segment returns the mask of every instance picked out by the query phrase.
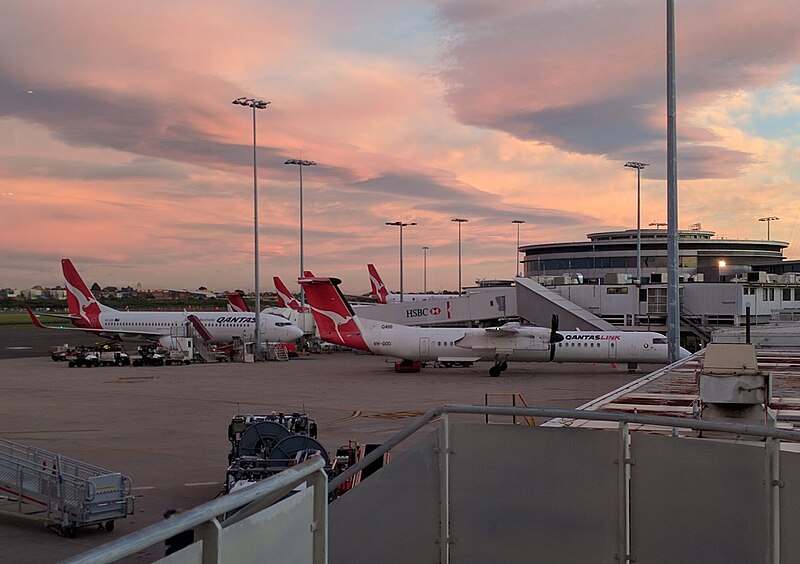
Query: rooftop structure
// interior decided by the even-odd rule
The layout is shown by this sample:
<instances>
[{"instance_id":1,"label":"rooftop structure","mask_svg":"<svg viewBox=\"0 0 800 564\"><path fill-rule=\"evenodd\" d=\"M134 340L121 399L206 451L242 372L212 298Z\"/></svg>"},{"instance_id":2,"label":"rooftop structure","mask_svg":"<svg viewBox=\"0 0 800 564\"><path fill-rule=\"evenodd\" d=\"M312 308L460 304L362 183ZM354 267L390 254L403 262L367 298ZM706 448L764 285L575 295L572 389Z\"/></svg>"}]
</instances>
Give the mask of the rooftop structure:
<instances>
[{"instance_id":1,"label":"rooftop structure","mask_svg":"<svg viewBox=\"0 0 800 564\"><path fill-rule=\"evenodd\" d=\"M636 273L636 255L637 229L593 233L587 234L589 242L565 242L521 246L520 251L524 253L523 266L525 276L558 276L568 273L572 275L580 274L589 279L601 278L608 272ZM779 263L784 260L783 251L789 243L781 241L727 239L714 237L716 232L696 229L679 231L680 276L703 274L706 281L722 281L752 270L758 265ZM663 229L641 229L641 263L642 279L654 273L667 273L667 231Z\"/></svg>"}]
</instances>

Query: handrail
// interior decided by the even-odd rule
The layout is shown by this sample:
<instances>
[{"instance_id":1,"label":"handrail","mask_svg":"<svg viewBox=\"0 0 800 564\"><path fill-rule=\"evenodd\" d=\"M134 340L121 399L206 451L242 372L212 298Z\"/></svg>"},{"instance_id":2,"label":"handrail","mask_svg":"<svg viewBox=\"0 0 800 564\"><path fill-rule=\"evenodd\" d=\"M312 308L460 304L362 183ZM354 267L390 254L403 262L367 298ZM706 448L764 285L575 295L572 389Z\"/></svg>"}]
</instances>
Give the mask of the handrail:
<instances>
[{"instance_id":1,"label":"handrail","mask_svg":"<svg viewBox=\"0 0 800 564\"><path fill-rule=\"evenodd\" d=\"M324 460L318 453L305 461L257 483L252 486L231 493L147 527L63 561L62 564L96 564L113 562L161 542L177 534L213 520L218 516L234 510L273 493L280 491L289 491L298 485L306 481L317 472L324 471Z\"/></svg>"},{"instance_id":2,"label":"handrail","mask_svg":"<svg viewBox=\"0 0 800 564\"><path fill-rule=\"evenodd\" d=\"M346 471L329 482L328 489L329 493L334 492L337 487L436 418L444 414L461 414L494 415L575 419L624 423L634 423L672 428L687 428L698 431L723 432L732 434L775 438L800 442L800 431L786 430L758 425L700 420L675 417L635 414L548 408L527 408L496 406L464 405L444 405L430 410Z\"/></svg>"}]
</instances>

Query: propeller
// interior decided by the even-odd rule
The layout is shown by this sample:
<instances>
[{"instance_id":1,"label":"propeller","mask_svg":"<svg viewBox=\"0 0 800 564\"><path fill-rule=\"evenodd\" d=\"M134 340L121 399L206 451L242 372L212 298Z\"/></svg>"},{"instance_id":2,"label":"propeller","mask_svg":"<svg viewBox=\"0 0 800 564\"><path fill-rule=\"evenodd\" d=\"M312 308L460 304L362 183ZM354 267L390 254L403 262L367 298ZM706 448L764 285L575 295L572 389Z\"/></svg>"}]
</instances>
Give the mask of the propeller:
<instances>
[{"instance_id":1,"label":"propeller","mask_svg":"<svg viewBox=\"0 0 800 564\"><path fill-rule=\"evenodd\" d=\"M555 344L564 340L563 335L559 334L558 331L559 317L554 313L551 320L550 345L550 356L549 360L552 362L555 356Z\"/></svg>"}]
</instances>

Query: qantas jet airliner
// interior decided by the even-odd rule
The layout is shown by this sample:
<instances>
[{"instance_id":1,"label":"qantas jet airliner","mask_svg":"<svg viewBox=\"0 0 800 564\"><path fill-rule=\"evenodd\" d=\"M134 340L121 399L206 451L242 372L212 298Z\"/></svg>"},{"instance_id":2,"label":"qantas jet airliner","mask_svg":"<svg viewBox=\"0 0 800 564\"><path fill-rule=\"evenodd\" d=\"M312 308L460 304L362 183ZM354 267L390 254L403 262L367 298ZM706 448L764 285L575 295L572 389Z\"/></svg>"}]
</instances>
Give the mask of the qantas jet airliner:
<instances>
[{"instance_id":1,"label":"qantas jet airliner","mask_svg":"<svg viewBox=\"0 0 800 564\"><path fill-rule=\"evenodd\" d=\"M116 310L98 302L69 259L62 259L62 267L66 283L69 318L74 327L45 327L29 309L31 317L35 325L46 328L72 330L80 330L108 338L127 339L135 338L159 342L164 346L168 346L172 336L179 335L187 324L200 325L207 331L206 336L216 344L230 343L236 336L249 343L254 339L255 315L250 312L177 312L133 312ZM302 331L287 319L273 314L261 314L260 319L260 333L263 340L270 342L292 342L302 337Z\"/></svg>"}]
</instances>

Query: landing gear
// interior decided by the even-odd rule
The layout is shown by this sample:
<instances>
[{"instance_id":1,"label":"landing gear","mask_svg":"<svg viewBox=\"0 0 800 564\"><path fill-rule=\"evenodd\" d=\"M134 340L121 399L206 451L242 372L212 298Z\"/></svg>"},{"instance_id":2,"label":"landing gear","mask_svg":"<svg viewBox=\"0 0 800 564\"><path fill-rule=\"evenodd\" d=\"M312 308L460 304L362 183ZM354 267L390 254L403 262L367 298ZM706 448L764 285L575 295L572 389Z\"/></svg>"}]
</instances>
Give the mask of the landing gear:
<instances>
[{"instance_id":1,"label":"landing gear","mask_svg":"<svg viewBox=\"0 0 800 564\"><path fill-rule=\"evenodd\" d=\"M508 365L506 361L499 361L493 366L489 370L489 376L494 377L498 377L502 372L506 370Z\"/></svg>"}]
</instances>

